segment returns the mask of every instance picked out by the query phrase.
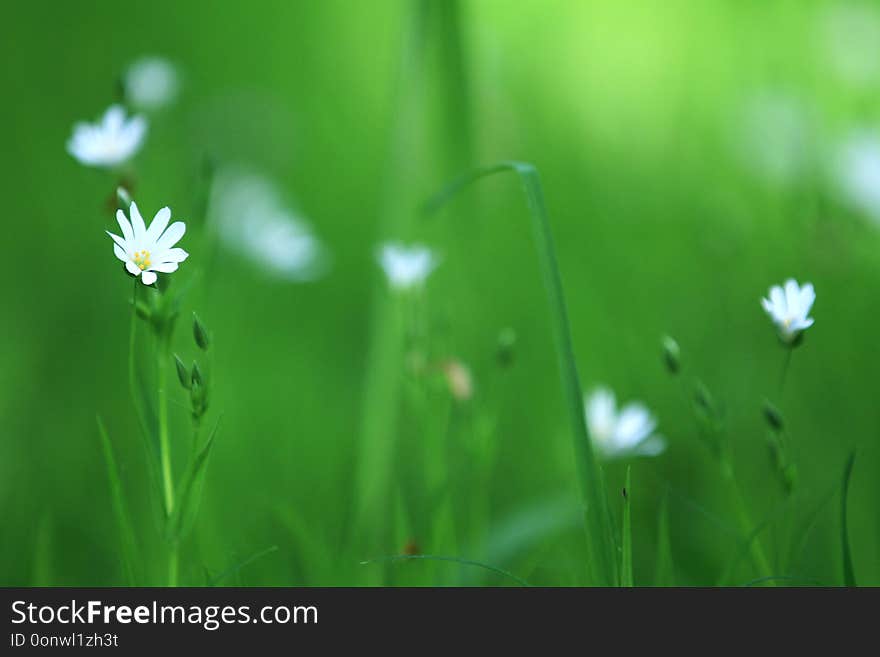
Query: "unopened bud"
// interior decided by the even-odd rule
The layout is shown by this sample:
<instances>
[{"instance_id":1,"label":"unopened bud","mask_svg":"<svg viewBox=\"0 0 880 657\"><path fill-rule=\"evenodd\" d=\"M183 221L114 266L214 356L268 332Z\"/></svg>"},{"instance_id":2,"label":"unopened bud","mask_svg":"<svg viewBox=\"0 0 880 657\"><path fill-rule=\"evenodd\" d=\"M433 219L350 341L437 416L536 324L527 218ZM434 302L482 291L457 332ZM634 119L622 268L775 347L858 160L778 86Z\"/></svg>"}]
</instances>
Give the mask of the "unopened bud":
<instances>
[{"instance_id":1,"label":"unopened bud","mask_svg":"<svg viewBox=\"0 0 880 657\"><path fill-rule=\"evenodd\" d=\"M767 423L774 431L779 432L784 429L784 421L781 413L773 404L768 401L765 401L763 408L764 417Z\"/></svg>"},{"instance_id":2,"label":"unopened bud","mask_svg":"<svg viewBox=\"0 0 880 657\"><path fill-rule=\"evenodd\" d=\"M182 387L189 390L191 386L191 376L182 360L175 353L174 360L179 381Z\"/></svg>"},{"instance_id":3,"label":"unopened bud","mask_svg":"<svg viewBox=\"0 0 880 657\"><path fill-rule=\"evenodd\" d=\"M192 386L200 386L200 387L204 385L204 380L201 371L197 362L194 361L190 377Z\"/></svg>"},{"instance_id":4,"label":"unopened bud","mask_svg":"<svg viewBox=\"0 0 880 657\"><path fill-rule=\"evenodd\" d=\"M193 312L193 333L196 344L204 351L208 350L210 345L210 341L208 333L206 329L197 315Z\"/></svg>"},{"instance_id":5,"label":"unopened bud","mask_svg":"<svg viewBox=\"0 0 880 657\"><path fill-rule=\"evenodd\" d=\"M450 391L454 398L459 401L467 401L471 399L473 395L473 381L469 368L458 360L452 360L447 362L443 366L443 371Z\"/></svg>"},{"instance_id":6,"label":"unopened bud","mask_svg":"<svg viewBox=\"0 0 880 657\"><path fill-rule=\"evenodd\" d=\"M122 186L118 186L116 190L117 207L125 212L129 212L132 201L130 194L126 188Z\"/></svg>"},{"instance_id":7,"label":"unopened bud","mask_svg":"<svg viewBox=\"0 0 880 657\"><path fill-rule=\"evenodd\" d=\"M678 374L680 367L680 349L678 343L671 337L667 335L662 338L663 359L668 372L673 375Z\"/></svg>"},{"instance_id":8,"label":"unopened bud","mask_svg":"<svg viewBox=\"0 0 880 657\"><path fill-rule=\"evenodd\" d=\"M517 338L515 331L511 328L506 328L498 335L497 347L496 351L498 362L502 367L508 367L513 363L515 355L515 350Z\"/></svg>"}]
</instances>

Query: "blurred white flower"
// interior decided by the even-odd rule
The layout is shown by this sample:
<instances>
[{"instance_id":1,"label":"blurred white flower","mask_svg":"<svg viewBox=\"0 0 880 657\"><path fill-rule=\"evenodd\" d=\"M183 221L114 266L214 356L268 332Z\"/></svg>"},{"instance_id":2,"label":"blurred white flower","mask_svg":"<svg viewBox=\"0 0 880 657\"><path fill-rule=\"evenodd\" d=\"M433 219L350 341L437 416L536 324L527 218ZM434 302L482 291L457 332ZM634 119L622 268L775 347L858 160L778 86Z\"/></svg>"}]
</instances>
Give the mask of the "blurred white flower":
<instances>
[{"instance_id":1,"label":"blurred white flower","mask_svg":"<svg viewBox=\"0 0 880 657\"><path fill-rule=\"evenodd\" d=\"M406 290L421 285L440 262L433 252L427 247L417 244L409 246L398 243L387 243L381 246L378 256L378 260L392 287L399 290Z\"/></svg>"},{"instance_id":2,"label":"blurred white flower","mask_svg":"<svg viewBox=\"0 0 880 657\"><path fill-rule=\"evenodd\" d=\"M769 298L762 298L761 304L776 326L783 341L790 344L806 329L813 325L814 320L808 316L816 296L812 283L806 283L802 288L794 279L790 279L785 282L784 287L776 286L770 287Z\"/></svg>"},{"instance_id":3,"label":"blurred white flower","mask_svg":"<svg viewBox=\"0 0 880 657\"><path fill-rule=\"evenodd\" d=\"M79 123L75 125L73 134L67 144L67 151L83 164L91 166L112 167L125 163L140 149L147 130L146 120L139 115L126 119L124 108L118 105L113 105L106 112L100 122L95 124Z\"/></svg>"},{"instance_id":4,"label":"blurred white flower","mask_svg":"<svg viewBox=\"0 0 880 657\"><path fill-rule=\"evenodd\" d=\"M179 77L176 69L171 62L163 58L155 56L147 56L139 59L130 65L125 74L124 83L126 98L133 106L147 110L153 110L158 109L173 102L177 96L179 89Z\"/></svg>"},{"instance_id":5,"label":"blurred white flower","mask_svg":"<svg viewBox=\"0 0 880 657\"><path fill-rule=\"evenodd\" d=\"M820 14L822 38L818 41L824 48L833 72L843 81L852 85L866 87L875 84L880 78L880 14L876 7L866 2L856 2L850 1L833 4Z\"/></svg>"},{"instance_id":6,"label":"blurred white flower","mask_svg":"<svg viewBox=\"0 0 880 657\"><path fill-rule=\"evenodd\" d=\"M795 97L778 90L767 90L749 98L743 109L736 141L741 150L740 154L747 167L770 184L782 186L789 185L802 175L809 164L810 121L804 105Z\"/></svg>"},{"instance_id":7,"label":"blurred white flower","mask_svg":"<svg viewBox=\"0 0 880 657\"><path fill-rule=\"evenodd\" d=\"M593 444L602 456L609 459L630 456L654 456L664 452L667 443L661 436L654 433L657 423L656 419L643 404L636 402L625 405L618 411L614 394L609 388L599 387L590 393L585 400L587 424Z\"/></svg>"},{"instance_id":8,"label":"blurred white flower","mask_svg":"<svg viewBox=\"0 0 880 657\"><path fill-rule=\"evenodd\" d=\"M229 169L219 174L214 185L211 204L213 217L217 222L224 244L254 262L267 272L290 281L304 281L316 279L327 270L329 258L321 241L315 237L306 221L288 207L273 182L259 174L236 169Z\"/></svg>"},{"instance_id":9,"label":"blurred white flower","mask_svg":"<svg viewBox=\"0 0 880 657\"><path fill-rule=\"evenodd\" d=\"M118 259L124 263L127 271L135 277L140 276L143 285L151 285L157 281L157 273L171 273L177 270L179 263L187 259L189 254L181 248L173 248L185 233L185 224L179 221L168 226L172 212L166 207L159 209L148 229L136 205L133 201L130 207L130 223L122 210L118 210L116 217L123 237L107 232L114 242L114 253Z\"/></svg>"},{"instance_id":10,"label":"blurred white flower","mask_svg":"<svg viewBox=\"0 0 880 657\"><path fill-rule=\"evenodd\" d=\"M838 146L836 155L834 176L841 194L848 203L876 220L880 221L880 139L877 134L867 131L862 131L853 134Z\"/></svg>"}]
</instances>

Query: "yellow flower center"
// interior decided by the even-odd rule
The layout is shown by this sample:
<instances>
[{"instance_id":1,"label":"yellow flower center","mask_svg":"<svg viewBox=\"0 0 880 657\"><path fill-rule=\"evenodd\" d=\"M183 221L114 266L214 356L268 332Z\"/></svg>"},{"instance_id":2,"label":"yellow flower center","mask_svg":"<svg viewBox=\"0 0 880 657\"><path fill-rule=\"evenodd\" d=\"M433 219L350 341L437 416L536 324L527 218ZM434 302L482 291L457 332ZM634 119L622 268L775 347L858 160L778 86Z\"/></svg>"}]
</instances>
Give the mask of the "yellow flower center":
<instances>
[{"instance_id":1,"label":"yellow flower center","mask_svg":"<svg viewBox=\"0 0 880 657\"><path fill-rule=\"evenodd\" d=\"M138 266L140 270L144 271L151 266L150 252L146 250L141 251L134 252L133 260L136 266Z\"/></svg>"}]
</instances>

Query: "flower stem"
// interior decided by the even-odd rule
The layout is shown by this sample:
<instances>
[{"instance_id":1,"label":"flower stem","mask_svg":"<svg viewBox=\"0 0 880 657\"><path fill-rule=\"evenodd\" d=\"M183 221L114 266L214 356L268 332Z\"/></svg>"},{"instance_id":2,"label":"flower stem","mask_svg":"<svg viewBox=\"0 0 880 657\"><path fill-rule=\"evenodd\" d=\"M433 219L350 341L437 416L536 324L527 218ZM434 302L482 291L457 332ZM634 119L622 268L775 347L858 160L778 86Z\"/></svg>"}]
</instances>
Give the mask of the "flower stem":
<instances>
[{"instance_id":1,"label":"flower stem","mask_svg":"<svg viewBox=\"0 0 880 657\"><path fill-rule=\"evenodd\" d=\"M174 494L171 461L169 438L167 397L166 382L167 364L170 358L169 343L167 336L159 335L157 342L157 378L158 400L158 423L160 458L164 500L166 515L170 517L174 509Z\"/></svg>"},{"instance_id":2,"label":"flower stem","mask_svg":"<svg viewBox=\"0 0 880 657\"><path fill-rule=\"evenodd\" d=\"M791 360L793 349L789 346L786 350L786 354L784 358L780 379L779 386L779 394L781 398L782 394L786 380Z\"/></svg>"}]
</instances>

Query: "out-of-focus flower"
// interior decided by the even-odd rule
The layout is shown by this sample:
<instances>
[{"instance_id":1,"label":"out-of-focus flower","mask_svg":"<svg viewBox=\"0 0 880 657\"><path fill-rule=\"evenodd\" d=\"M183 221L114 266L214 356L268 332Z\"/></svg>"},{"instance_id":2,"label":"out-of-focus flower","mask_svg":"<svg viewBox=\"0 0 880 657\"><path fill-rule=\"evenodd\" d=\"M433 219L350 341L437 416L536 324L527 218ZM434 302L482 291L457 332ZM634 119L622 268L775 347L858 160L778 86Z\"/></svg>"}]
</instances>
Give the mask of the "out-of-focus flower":
<instances>
[{"instance_id":1,"label":"out-of-focus flower","mask_svg":"<svg viewBox=\"0 0 880 657\"><path fill-rule=\"evenodd\" d=\"M880 137L873 132L862 131L853 134L838 147L834 163L834 176L841 194L849 204L868 215L875 220L880 221Z\"/></svg>"},{"instance_id":2,"label":"out-of-focus flower","mask_svg":"<svg viewBox=\"0 0 880 657\"><path fill-rule=\"evenodd\" d=\"M114 253L118 259L124 263L127 271L135 277L140 276L143 285L151 285L157 281L157 273L172 273L178 269L178 265L188 257L188 252L174 246L185 234L185 223L175 222L169 226L171 211L167 207L159 209L148 229L134 201L130 207L130 223L123 210L118 210L116 217L123 237L107 232L114 242Z\"/></svg>"},{"instance_id":3,"label":"out-of-focus flower","mask_svg":"<svg viewBox=\"0 0 880 657\"><path fill-rule=\"evenodd\" d=\"M837 2L819 14L822 37L818 41L824 49L831 68L838 78L851 85L866 87L877 83L880 78L880 14L876 7L866 2Z\"/></svg>"},{"instance_id":4,"label":"out-of-focus flower","mask_svg":"<svg viewBox=\"0 0 880 657\"><path fill-rule=\"evenodd\" d=\"M748 100L743 110L735 139L741 151L740 155L746 166L771 185L788 186L804 173L809 164L811 127L809 117L803 104L797 98L780 91L768 90L755 95Z\"/></svg>"},{"instance_id":5,"label":"out-of-focus flower","mask_svg":"<svg viewBox=\"0 0 880 657\"><path fill-rule=\"evenodd\" d=\"M609 459L631 456L654 456L663 452L666 445L665 440L654 432L657 425L656 419L644 405L637 402L629 403L618 410L614 394L609 388L599 387L590 393L585 401L587 423L593 444L602 456Z\"/></svg>"},{"instance_id":6,"label":"out-of-focus flower","mask_svg":"<svg viewBox=\"0 0 880 657\"><path fill-rule=\"evenodd\" d=\"M147 56L139 59L130 65L125 74L124 83L126 99L134 106L146 110L156 110L171 103L176 99L179 89L179 78L177 70L171 62L161 57L153 56Z\"/></svg>"},{"instance_id":7,"label":"out-of-focus flower","mask_svg":"<svg viewBox=\"0 0 880 657\"><path fill-rule=\"evenodd\" d=\"M113 167L124 163L136 154L143 142L147 128L146 120L139 115L127 119L123 107L114 104L105 113L100 122L93 124L79 123L74 126L73 134L67 144L67 151L80 162L88 166Z\"/></svg>"},{"instance_id":8,"label":"out-of-focus flower","mask_svg":"<svg viewBox=\"0 0 880 657\"><path fill-rule=\"evenodd\" d=\"M306 281L320 277L327 270L329 258L321 241L314 236L307 222L285 204L279 191L273 182L257 173L231 169L219 174L213 188L212 213L219 226L219 231L225 245L251 260L267 272L290 281Z\"/></svg>"},{"instance_id":9,"label":"out-of-focus flower","mask_svg":"<svg viewBox=\"0 0 880 657\"><path fill-rule=\"evenodd\" d=\"M458 360L449 360L443 364L442 368L447 384L452 395L457 401L469 401L473 396L473 380L470 370L465 364Z\"/></svg>"},{"instance_id":10,"label":"out-of-focus flower","mask_svg":"<svg viewBox=\"0 0 880 657\"><path fill-rule=\"evenodd\" d=\"M762 298L761 304L776 326L780 337L786 344L792 344L800 335L803 331L813 325L814 320L808 316L816 297L813 284L807 283L801 287L794 279L788 279L783 287L777 285L770 288L769 293L769 298Z\"/></svg>"},{"instance_id":11,"label":"out-of-focus flower","mask_svg":"<svg viewBox=\"0 0 880 657\"><path fill-rule=\"evenodd\" d=\"M390 284L394 289L407 290L421 285L440 262L431 249L425 246L417 244L409 246L398 243L386 243L381 248L378 255L378 260L388 279Z\"/></svg>"}]
</instances>

